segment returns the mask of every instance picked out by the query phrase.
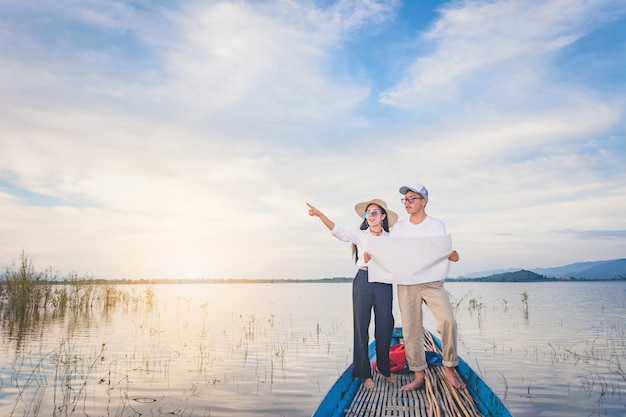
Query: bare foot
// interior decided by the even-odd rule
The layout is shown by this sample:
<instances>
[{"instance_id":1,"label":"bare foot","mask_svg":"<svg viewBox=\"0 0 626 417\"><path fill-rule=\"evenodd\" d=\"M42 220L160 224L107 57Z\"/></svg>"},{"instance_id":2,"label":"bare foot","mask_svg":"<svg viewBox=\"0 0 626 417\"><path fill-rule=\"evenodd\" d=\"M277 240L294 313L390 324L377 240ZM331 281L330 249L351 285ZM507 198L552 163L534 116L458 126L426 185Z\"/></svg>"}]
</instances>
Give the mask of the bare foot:
<instances>
[{"instance_id":1,"label":"bare foot","mask_svg":"<svg viewBox=\"0 0 626 417\"><path fill-rule=\"evenodd\" d=\"M454 367L445 367L445 375L447 380L453 387L457 389L461 389L465 388L465 384L458 375Z\"/></svg>"},{"instance_id":2,"label":"bare foot","mask_svg":"<svg viewBox=\"0 0 626 417\"><path fill-rule=\"evenodd\" d=\"M363 382L363 384L364 388L369 389L373 389L375 386L374 382L372 378L366 378Z\"/></svg>"},{"instance_id":3,"label":"bare foot","mask_svg":"<svg viewBox=\"0 0 626 417\"><path fill-rule=\"evenodd\" d=\"M413 381L412 382L401 387L401 390L406 391L412 391L423 387L424 385L424 372L422 371L415 371L414 373L415 377Z\"/></svg>"},{"instance_id":4,"label":"bare foot","mask_svg":"<svg viewBox=\"0 0 626 417\"><path fill-rule=\"evenodd\" d=\"M396 382L396 378L393 376L383 376L384 380L388 383L395 384Z\"/></svg>"}]
</instances>

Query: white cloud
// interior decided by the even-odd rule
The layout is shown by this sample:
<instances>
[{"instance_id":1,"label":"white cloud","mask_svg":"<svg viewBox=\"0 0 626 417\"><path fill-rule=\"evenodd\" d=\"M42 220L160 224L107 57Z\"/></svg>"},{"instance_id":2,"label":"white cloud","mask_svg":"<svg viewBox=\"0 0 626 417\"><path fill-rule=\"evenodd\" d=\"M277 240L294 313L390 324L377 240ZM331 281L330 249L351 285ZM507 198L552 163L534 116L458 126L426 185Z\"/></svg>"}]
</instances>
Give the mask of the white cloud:
<instances>
[{"instance_id":1,"label":"white cloud","mask_svg":"<svg viewBox=\"0 0 626 417\"><path fill-rule=\"evenodd\" d=\"M390 8L375 2L342 2L327 9L314 9L310 3L280 1L261 3L217 2L211 5L193 4L172 15L175 26L175 42L167 43L164 50L170 83L163 92L198 118L203 118L219 123L224 118L227 123L264 124L275 128L278 134L286 125L290 132L302 124L310 126L332 118L351 117L350 110L370 94L369 86L329 72L333 65L333 54L340 51L342 39L359 26L387 20Z\"/></svg>"},{"instance_id":2,"label":"white cloud","mask_svg":"<svg viewBox=\"0 0 626 417\"><path fill-rule=\"evenodd\" d=\"M341 1L320 9L308 2L216 2L185 2L167 9L131 9L127 3L81 3L78 8L48 9L50 13L89 27L80 40L70 26L59 31L50 20L29 19L27 24L0 25L0 50L6 58L0 70L0 157L3 161L0 178L27 190L65 202L57 207L36 206L0 188L1 261L15 257L21 247L36 255L39 265L82 271L105 277L213 277L306 278L353 275L349 246L333 239L319 220L308 217L305 202L312 202L340 224L358 226L353 204L366 198L382 197L403 217L398 187L406 182L423 181L431 190L430 214L445 220L463 256L455 272L514 266L553 266L549 257L586 256L580 239L563 238L563 231L623 230L623 138L614 126L623 125L623 101L551 77L555 53L607 17L583 1L568 5L552 1L530 8L519 2L468 2L444 8L440 20L419 40L434 45L432 54L417 56L401 81L384 94L384 114L359 114L360 107L374 91L367 74L354 74L334 62L351 37L391 24L399 2ZM616 254L625 247L623 241L598 243L604 253ZM43 29L52 31L45 40L34 35ZM62 34L62 43L50 42L58 32Z\"/></svg>"},{"instance_id":3,"label":"white cloud","mask_svg":"<svg viewBox=\"0 0 626 417\"><path fill-rule=\"evenodd\" d=\"M549 64L557 50L573 43L584 35L589 28L603 24L609 17L599 13L592 13L606 1L574 1L556 0L531 4L524 1L507 0L494 2L475 1L451 4L440 9L441 17L431 30L423 34L423 40L434 44L436 50L431 55L417 57L402 79L398 84L381 95L381 101L389 105L412 108L421 108L434 105L439 109L438 103L473 102L478 97L482 100L507 100L498 92L502 90L509 97L515 93L515 99L526 96L545 99L545 95L557 93L565 82L549 78Z\"/></svg>"}]
</instances>

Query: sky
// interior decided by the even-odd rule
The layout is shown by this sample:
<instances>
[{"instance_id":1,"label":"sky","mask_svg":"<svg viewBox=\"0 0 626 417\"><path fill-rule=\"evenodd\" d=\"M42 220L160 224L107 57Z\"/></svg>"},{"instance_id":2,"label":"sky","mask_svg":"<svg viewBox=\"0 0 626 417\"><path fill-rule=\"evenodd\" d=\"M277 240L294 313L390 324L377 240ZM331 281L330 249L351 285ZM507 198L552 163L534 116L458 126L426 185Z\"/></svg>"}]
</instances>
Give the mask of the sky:
<instances>
[{"instance_id":1,"label":"sky","mask_svg":"<svg viewBox=\"0 0 626 417\"><path fill-rule=\"evenodd\" d=\"M451 267L450 276L509 268L534 269L626 257L626 3L621 0L472 0L462 1L338 0L126 1L70 0L0 0L0 267L13 266L23 250L37 269L105 279L199 278L306 279L355 276L350 244L336 240L319 220L308 215L307 201L339 225L358 228L360 222L353 205L379 197L403 219L406 215L398 188L422 182L429 190L428 214L443 220L461 259Z\"/></svg>"}]
</instances>

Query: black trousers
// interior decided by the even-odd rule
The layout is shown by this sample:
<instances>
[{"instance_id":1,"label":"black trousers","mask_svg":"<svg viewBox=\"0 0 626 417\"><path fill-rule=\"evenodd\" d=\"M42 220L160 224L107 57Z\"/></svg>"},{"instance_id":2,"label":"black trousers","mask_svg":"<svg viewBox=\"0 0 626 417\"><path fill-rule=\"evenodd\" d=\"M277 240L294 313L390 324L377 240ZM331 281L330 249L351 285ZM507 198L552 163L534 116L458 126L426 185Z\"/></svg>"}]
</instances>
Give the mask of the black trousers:
<instances>
[{"instance_id":1,"label":"black trousers","mask_svg":"<svg viewBox=\"0 0 626 417\"><path fill-rule=\"evenodd\" d=\"M369 359L368 349L369 339L369 330L372 308L374 312L377 369L385 376L390 376L390 368L389 351L394 323L392 308L393 296L393 289L391 284L368 282L368 271L359 269L353 281L352 291L353 315L354 345L353 349L354 353L352 375L356 378L372 378L372 369Z\"/></svg>"}]
</instances>

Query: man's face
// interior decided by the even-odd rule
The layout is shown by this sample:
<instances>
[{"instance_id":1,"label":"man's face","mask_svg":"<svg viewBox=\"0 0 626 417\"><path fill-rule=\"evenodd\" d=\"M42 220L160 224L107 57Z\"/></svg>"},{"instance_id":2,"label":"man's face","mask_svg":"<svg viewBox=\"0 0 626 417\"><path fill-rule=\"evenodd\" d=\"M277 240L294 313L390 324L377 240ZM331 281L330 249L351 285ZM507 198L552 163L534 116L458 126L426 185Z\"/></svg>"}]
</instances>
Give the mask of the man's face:
<instances>
[{"instance_id":1,"label":"man's face","mask_svg":"<svg viewBox=\"0 0 626 417\"><path fill-rule=\"evenodd\" d=\"M412 191L408 191L405 196L404 203L406 212L411 215L418 212L423 211L426 204L427 200L425 200L423 196L417 193Z\"/></svg>"}]
</instances>

